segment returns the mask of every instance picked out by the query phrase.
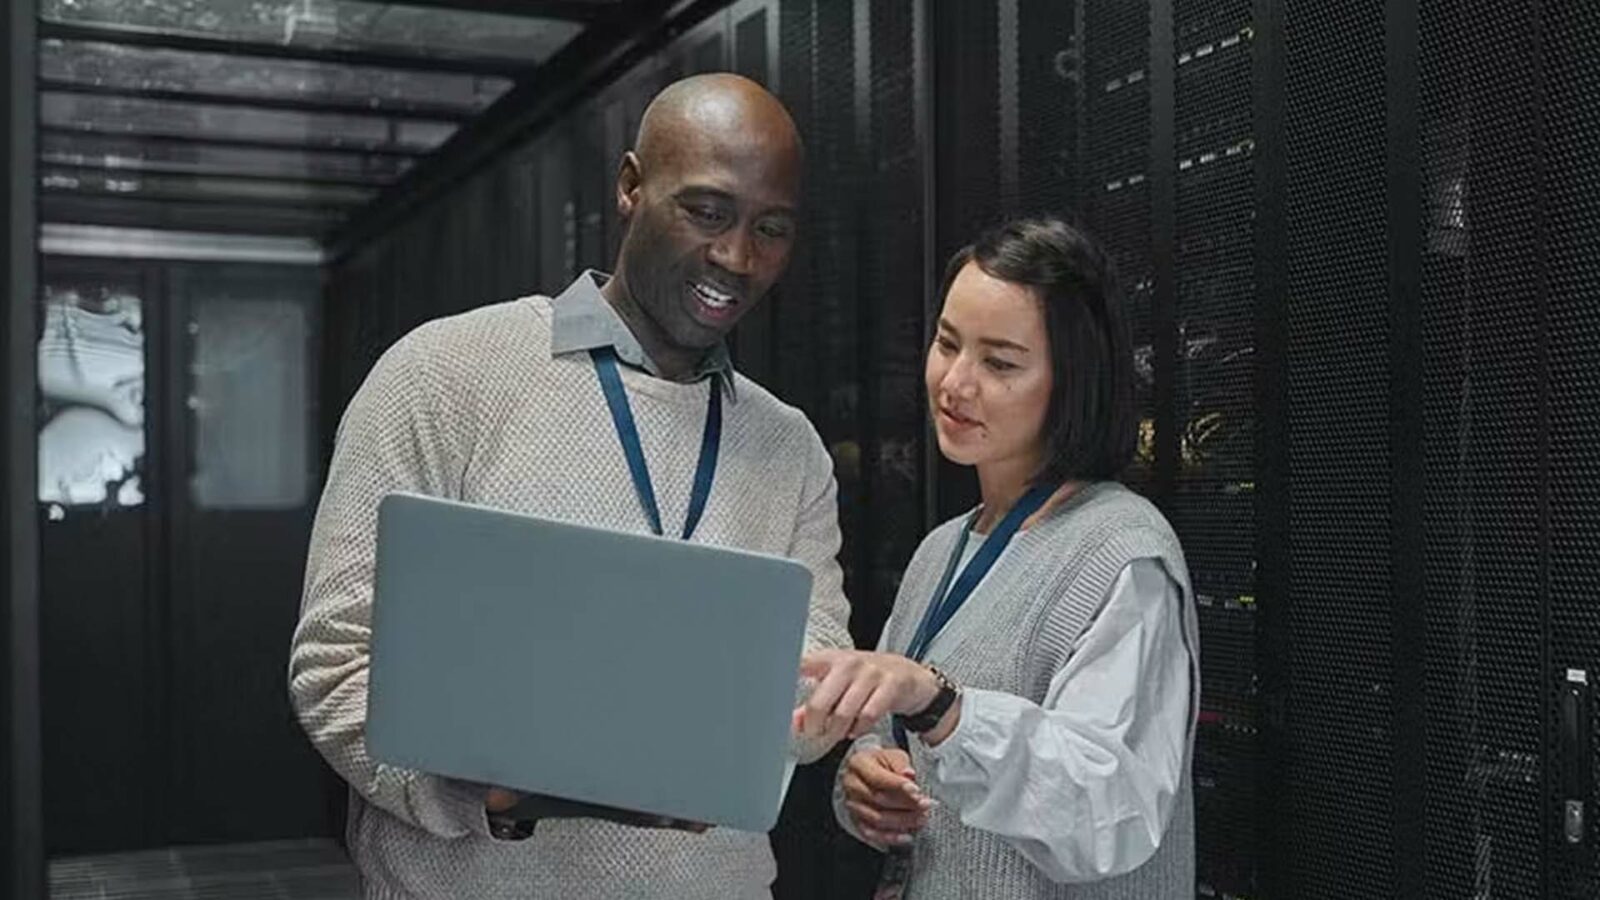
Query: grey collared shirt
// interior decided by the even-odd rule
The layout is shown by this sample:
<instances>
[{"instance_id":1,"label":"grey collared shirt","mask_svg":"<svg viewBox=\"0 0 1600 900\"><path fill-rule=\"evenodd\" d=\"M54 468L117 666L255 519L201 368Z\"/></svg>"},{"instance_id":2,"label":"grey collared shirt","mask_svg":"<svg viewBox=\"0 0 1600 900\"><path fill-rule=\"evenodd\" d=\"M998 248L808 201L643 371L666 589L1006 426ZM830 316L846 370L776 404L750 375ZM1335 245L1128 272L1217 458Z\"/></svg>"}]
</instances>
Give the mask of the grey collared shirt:
<instances>
[{"instance_id":1,"label":"grey collared shirt","mask_svg":"<svg viewBox=\"0 0 1600 900\"><path fill-rule=\"evenodd\" d=\"M601 289L611 276L594 270L586 270L553 300L551 353L556 356L610 346L622 363L660 377L661 373L622 318L602 295ZM696 367L692 381L716 376L729 400L736 400L734 372L726 346L720 343L708 351Z\"/></svg>"}]
</instances>

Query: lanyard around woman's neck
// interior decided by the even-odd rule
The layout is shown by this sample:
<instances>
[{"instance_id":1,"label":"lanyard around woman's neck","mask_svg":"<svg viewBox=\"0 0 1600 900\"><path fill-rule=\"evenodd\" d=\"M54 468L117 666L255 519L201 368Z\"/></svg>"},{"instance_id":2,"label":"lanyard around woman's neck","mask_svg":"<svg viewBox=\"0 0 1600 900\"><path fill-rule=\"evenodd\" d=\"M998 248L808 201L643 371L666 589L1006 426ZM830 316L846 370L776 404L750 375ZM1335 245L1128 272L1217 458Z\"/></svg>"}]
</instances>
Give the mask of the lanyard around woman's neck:
<instances>
[{"instance_id":1,"label":"lanyard around woman's neck","mask_svg":"<svg viewBox=\"0 0 1600 900\"><path fill-rule=\"evenodd\" d=\"M964 603L995 562L1024 522L1041 508L1060 487L1056 484L1038 484L1028 490L1007 513L964 567L959 564L978 513L974 512L968 519L956 542L942 577L905 655L920 662L925 655L930 644Z\"/></svg>"}]
</instances>

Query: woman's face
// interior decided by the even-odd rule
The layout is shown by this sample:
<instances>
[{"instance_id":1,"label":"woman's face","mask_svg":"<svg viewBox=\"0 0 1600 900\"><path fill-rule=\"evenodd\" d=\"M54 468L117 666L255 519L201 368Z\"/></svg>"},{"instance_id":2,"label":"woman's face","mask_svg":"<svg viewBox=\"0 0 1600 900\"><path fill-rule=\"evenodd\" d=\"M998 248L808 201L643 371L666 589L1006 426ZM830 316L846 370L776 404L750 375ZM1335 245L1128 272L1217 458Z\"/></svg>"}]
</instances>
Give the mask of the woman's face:
<instances>
[{"instance_id":1,"label":"woman's face","mask_svg":"<svg viewBox=\"0 0 1600 900\"><path fill-rule=\"evenodd\" d=\"M946 297L925 369L928 398L941 452L954 463L976 466L997 463L1013 463L1031 474L1043 461L1045 446L1044 428L1052 390L1050 350L1041 302L1031 288L994 278L970 261L956 276Z\"/></svg>"}]
</instances>

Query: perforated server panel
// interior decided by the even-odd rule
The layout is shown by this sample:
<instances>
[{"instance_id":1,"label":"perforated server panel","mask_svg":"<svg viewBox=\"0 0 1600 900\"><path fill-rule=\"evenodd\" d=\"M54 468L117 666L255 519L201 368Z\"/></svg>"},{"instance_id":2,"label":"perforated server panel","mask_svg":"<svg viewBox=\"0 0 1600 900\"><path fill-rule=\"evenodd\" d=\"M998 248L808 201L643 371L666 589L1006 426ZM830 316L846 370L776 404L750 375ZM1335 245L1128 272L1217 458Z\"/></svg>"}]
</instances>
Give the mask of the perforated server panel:
<instances>
[{"instance_id":1,"label":"perforated server panel","mask_svg":"<svg viewBox=\"0 0 1600 900\"><path fill-rule=\"evenodd\" d=\"M1600 666L1600 488L1600 253L1600 74L1593 62L1600 54L1600 7L1592 3L1545 3L1539 10L1542 107L1540 188L1541 290L1545 298L1545 356L1548 366L1541 391L1547 406L1542 430L1549 451L1543 492L1542 547L1548 596L1549 669L1545 677L1547 730L1542 752L1560 761L1548 774L1541 818L1553 830L1549 898L1600 897L1600 799L1593 791L1600 778L1600 715L1590 715L1587 753L1564 753L1560 704L1550 682L1566 687L1569 670L1583 670L1592 683ZM1569 785L1589 786L1583 826L1574 845L1566 833L1569 801L1586 799Z\"/></svg>"},{"instance_id":2,"label":"perforated server panel","mask_svg":"<svg viewBox=\"0 0 1600 900\"><path fill-rule=\"evenodd\" d=\"M950 516L973 502L971 474L934 464L921 422L920 361L943 259L985 225L1018 212L1074 214L1114 250L1133 313L1145 433L1130 482L1161 505L1183 538L1201 612L1203 700L1195 764L1199 897L1305 899L1363 896L1592 898L1599 895L1594 690L1600 670L1600 358L1600 5L1562 0L1364 0L1336 4L1306 0L994 0L990 2L742 0L629 73L476 180L336 267L330 278L327 374L331 423L379 351L420 320L537 288L560 288L575 267L607 261L621 234L605 187L649 97L671 77L716 66L771 78L807 140L804 241L774 300L734 343L741 365L811 418L835 460L855 637L874 642L929 511ZM779 898L867 896L877 857L837 832L825 801L837 756L802 774L775 840Z\"/></svg>"}]
</instances>

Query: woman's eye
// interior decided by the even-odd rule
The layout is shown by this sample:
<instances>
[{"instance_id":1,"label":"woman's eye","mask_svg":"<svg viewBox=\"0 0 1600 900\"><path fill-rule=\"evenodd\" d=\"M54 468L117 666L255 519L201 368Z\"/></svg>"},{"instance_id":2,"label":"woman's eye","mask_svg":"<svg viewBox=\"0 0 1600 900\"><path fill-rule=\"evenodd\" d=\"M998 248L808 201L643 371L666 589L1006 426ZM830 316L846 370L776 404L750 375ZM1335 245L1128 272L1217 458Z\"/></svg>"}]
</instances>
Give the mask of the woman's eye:
<instances>
[{"instance_id":1,"label":"woman's eye","mask_svg":"<svg viewBox=\"0 0 1600 900\"><path fill-rule=\"evenodd\" d=\"M1016 364L996 358L991 357L986 360L987 365L993 370L997 372L1006 372L1019 368Z\"/></svg>"}]
</instances>

